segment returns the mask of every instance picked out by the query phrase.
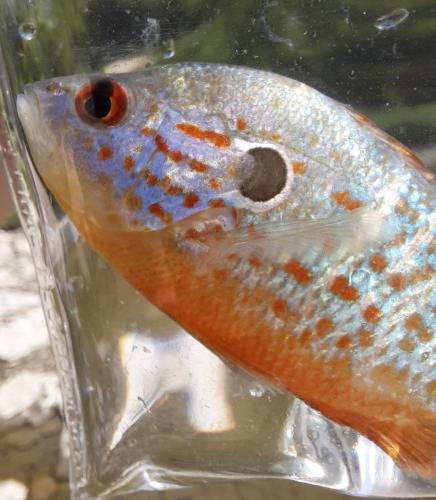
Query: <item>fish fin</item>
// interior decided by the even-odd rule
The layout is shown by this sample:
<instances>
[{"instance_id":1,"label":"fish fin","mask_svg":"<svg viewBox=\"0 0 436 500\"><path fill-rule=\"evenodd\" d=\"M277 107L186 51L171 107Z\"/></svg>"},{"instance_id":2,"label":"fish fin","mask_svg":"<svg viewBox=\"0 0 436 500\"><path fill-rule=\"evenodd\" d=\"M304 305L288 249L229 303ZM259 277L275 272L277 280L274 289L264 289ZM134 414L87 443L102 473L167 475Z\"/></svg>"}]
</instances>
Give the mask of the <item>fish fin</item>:
<instances>
[{"instance_id":1,"label":"fish fin","mask_svg":"<svg viewBox=\"0 0 436 500\"><path fill-rule=\"evenodd\" d=\"M258 374L250 372L250 370L243 367L235 361L232 360L228 357L215 353L226 366L228 368L232 371L232 373L239 377L241 389L244 389L250 393L253 397L260 397L267 393L274 396L289 394L285 387L281 386L279 382L274 383Z\"/></svg>"},{"instance_id":2,"label":"fish fin","mask_svg":"<svg viewBox=\"0 0 436 500\"><path fill-rule=\"evenodd\" d=\"M427 168L424 162L412 151L396 139L380 129L370 120L363 115L347 107L346 108L350 115L364 127L368 129L381 140L403 156L408 164L421 172L428 181L435 181L435 176Z\"/></svg>"},{"instance_id":3,"label":"fish fin","mask_svg":"<svg viewBox=\"0 0 436 500\"><path fill-rule=\"evenodd\" d=\"M396 463L399 467L413 472L424 478L432 480L436 480L436 418L435 414L417 407L414 409L394 404L390 401L376 401L374 406L373 395L367 395L360 393L361 401L364 406L356 408L353 404L340 408L316 401L312 401L308 398L302 398L310 406L334 421L352 428L369 438L388 454Z\"/></svg>"},{"instance_id":4,"label":"fish fin","mask_svg":"<svg viewBox=\"0 0 436 500\"><path fill-rule=\"evenodd\" d=\"M423 477L434 480L436 477L436 420L434 416L427 418L424 416L420 417L416 417L405 422L390 422L376 423L370 426L366 434L369 438L375 442L391 456L400 467L413 471Z\"/></svg>"},{"instance_id":5,"label":"fish fin","mask_svg":"<svg viewBox=\"0 0 436 500\"><path fill-rule=\"evenodd\" d=\"M377 243L381 244L392 239L396 233L396 228L391 220L379 212L368 208L360 208L347 213L318 220L303 220L297 219L286 221L260 223L256 225L234 229L227 232L218 239L211 235L207 236L202 242L208 249L208 253L202 257L207 260L207 268L211 265L213 261L219 261L234 253L243 258L257 257L271 263L278 264L286 262L291 258L296 258L303 262L310 263L323 256L328 256L333 260L339 260L345 256L359 253L361 250Z\"/></svg>"}]
</instances>

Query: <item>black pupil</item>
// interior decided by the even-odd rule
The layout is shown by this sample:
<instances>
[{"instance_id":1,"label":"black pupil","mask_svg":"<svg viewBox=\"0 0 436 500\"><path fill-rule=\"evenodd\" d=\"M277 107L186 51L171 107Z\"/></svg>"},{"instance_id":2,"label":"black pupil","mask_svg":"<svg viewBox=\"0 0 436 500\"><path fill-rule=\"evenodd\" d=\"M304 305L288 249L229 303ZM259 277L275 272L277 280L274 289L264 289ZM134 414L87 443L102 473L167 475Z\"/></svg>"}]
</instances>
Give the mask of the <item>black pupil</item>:
<instances>
[{"instance_id":1,"label":"black pupil","mask_svg":"<svg viewBox=\"0 0 436 500\"><path fill-rule=\"evenodd\" d=\"M85 102L84 107L89 116L94 118L99 119L103 118L108 115L111 109L111 100L110 98L113 92L112 82L106 80L102 80L94 85L92 92Z\"/></svg>"}]
</instances>

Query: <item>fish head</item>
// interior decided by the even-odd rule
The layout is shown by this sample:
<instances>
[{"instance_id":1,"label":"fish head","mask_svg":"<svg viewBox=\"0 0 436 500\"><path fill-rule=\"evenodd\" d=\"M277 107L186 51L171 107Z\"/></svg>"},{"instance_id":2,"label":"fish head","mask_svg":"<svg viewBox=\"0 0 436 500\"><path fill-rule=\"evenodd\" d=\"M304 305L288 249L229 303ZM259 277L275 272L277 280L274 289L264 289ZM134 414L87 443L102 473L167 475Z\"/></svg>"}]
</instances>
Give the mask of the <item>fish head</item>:
<instances>
[{"instance_id":1,"label":"fish head","mask_svg":"<svg viewBox=\"0 0 436 500\"><path fill-rule=\"evenodd\" d=\"M119 75L88 75L59 78L27 85L23 94L18 97L18 111L35 165L44 182L67 214L74 219L92 218L92 222L102 226L109 222L130 230L159 230L206 210L227 207L262 212L277 206L287 197L292 179L292 172L285 163L286 153L278 144L243 140L238 135L238 128L244 128L240 122L234 131L226 128L216 116L190 106L177 105L178 79L169 82L153 73ZM195 103L195 94L189 97Z\"/></svg>"}]
</instances>

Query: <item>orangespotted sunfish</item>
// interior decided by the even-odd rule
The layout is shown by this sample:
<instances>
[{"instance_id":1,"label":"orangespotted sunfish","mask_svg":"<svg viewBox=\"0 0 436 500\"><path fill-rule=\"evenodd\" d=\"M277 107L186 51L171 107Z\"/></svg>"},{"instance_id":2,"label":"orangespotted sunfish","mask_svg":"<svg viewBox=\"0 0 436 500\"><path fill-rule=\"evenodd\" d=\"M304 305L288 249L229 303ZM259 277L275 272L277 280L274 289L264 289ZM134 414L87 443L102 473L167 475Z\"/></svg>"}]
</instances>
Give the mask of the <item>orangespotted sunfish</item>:
<instances>
[{"instance_id":1,"label":"orangespotted sunfish","mask_svg":"<svg viewBox=\"0 0 436 500\"><path fill-rule=\"evenodd\" d=\"M353 428L379 445L402 467L428 478L436 478L436 274L435 216L436 196L435 180L413 153L355 112L302 83L267 72L239 67L197 64L181 64L153 68L137 74L72 76L28 85L18 99L18 110L36 168L50 191L90 246L107 260L137 290L209 348L244 369L291 392L334 421Z\"/></svg>"}]
</instances>

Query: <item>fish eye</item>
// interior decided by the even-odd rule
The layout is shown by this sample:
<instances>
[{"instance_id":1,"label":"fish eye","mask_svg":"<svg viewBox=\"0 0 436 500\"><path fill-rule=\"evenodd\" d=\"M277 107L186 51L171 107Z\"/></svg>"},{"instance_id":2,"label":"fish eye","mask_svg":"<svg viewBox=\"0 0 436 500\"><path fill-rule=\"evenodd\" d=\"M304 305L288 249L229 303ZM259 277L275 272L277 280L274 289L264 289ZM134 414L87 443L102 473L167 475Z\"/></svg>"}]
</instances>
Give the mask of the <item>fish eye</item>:
<instances>
[{"instance_id":1,"label":"fish eye","mask_svg":"<svg viewBox=\"0 0 436 500\"><path fill-rule=\"evenodd\" d=\"M116 125L122 119L126 112L128 99L125 91L121 85L114 81L109 79L102 79L86 85L77 92L75 99L75 105L78 116L84 121L93 124Z\"/></svg>"}]
</instances>

